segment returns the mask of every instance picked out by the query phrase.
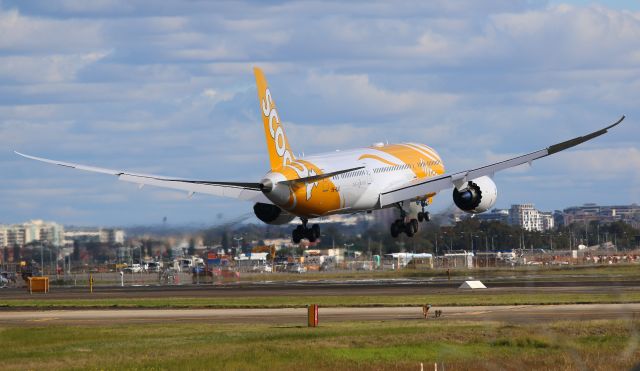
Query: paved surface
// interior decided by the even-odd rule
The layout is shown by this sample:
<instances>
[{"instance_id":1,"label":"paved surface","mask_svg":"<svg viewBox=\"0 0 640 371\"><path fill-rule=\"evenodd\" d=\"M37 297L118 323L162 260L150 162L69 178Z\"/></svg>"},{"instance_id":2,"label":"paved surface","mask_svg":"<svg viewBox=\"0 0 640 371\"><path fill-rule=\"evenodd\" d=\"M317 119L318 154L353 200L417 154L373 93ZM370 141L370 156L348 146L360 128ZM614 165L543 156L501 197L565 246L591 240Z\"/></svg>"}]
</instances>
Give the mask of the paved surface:
<instances>
[{"instance_id":1,"label":"paved surface","mask_svg":"<svg viewBox=\"0 0 640 371\"><path fill-rule=\"evenodd\" d=\"M426 295L436 293L460 293L459 286L463 280L408 280L320 281L308 281L252 283L207 285L157 286L95 286L93 294L89 297L87 287L60 287L52 286L49 294L37 296L41 299L115 298L202 297L294 296L374 295ZM490 290L485 292L498 291L502 293L509 292L547 292L588 293L634 292L640 292L640 280L586 279L573 280L570 276L562 279L540 280L509 279L505 280L482 280ZM25 288L2 288L0 292L0 302L4 299L26 299L31 297Z\"/></svg>"},{"instance_id":2,"label":"paved surface","mask_svg":"<svg viewBox=\"0 0 640 371\"><path fill-rule=\"evenodd\" d=\"M64 310L42 311L5 311L0 313L0 325L76 324L164 323L182 321L205 321L209 323L249 323L292 324L306 325L306 308L286 308L284 309L202 309L166 310L162 309L126 310ZM461 307L432 307L429 320L447 321L452 320L487 321L499 321L511 323L520 323L549 322L563 320L618 319L640 319L640 304L600 304L529 306L483 306ZM319 308L320 323L343 321L409 321L424 320L421 307L377 307L373 308ZM433 319L434 310L441 310L443 314L439 319Z\"/></svg>"}]
</instances>

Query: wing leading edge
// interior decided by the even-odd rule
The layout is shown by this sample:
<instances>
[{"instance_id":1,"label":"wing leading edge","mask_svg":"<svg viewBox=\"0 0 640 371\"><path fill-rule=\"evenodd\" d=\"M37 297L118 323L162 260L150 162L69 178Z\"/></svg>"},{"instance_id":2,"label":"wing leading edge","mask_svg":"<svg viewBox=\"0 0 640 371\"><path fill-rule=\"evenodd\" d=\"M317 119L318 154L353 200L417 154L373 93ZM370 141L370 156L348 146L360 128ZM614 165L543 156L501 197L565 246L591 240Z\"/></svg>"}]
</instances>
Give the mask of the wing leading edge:
<instances>
[{"instance_id":1,"label":"wing leading edge","mask_svg":"<svg viewBox=\"0 0 640 371\"><path fill-rule=\"evenodd\" d=\"M134 183L141 185L148 185L186 191L190 193L199 193L227 197L256 202L271 203L260 190L260 183L226 182L205 181L184 179L162 176L133 173L128 172L59 161L32 156L13 151L18 155L30 159L47 163L80 170L117 176L119 180Z\"/></svg>"},{"instance_id":2,"label":"wing leading edge","mask_svg":"<svg viewBox=\"0 0 640 371\"><path fill-rule=\"evenodd\" d=\"M497 172L503 170L520 165L557 153L575 146L607 133L612 128L619 124L625 119L624 114L618 121L604 128L586 135L574 138L531 153L516 157L510 159L474 169L428 178L417 179L400 186L383 191L380 196L380 206L382 207L402 201L413 199L431 193L436 193L442 190L454 187L460 188L470 180L484 176L491 176Z\"/></svg>"}]
</instances>

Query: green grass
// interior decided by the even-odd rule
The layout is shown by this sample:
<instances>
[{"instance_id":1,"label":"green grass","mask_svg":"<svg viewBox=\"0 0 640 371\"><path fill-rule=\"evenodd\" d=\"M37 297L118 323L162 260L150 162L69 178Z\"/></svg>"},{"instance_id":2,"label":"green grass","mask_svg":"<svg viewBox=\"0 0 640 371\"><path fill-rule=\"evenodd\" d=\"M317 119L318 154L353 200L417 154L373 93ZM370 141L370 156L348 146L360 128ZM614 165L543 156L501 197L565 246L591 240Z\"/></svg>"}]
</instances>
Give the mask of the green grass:
<instances>
[{"instance_id":1,"label":"green grass","mask_svg":"<svg viewBox=\"0 0 640 371\"><path fill-rule=\"evenodd\" d=\"M384 322L342 322L322 324L320 328L306 328L294 324L289 326L192 323L179 323L77 326L0 326L0 367L4 370L21 369L206 369L245 370L260 369L283 370L294 369L349 370L420 369L421 361L427 369L433 369L433 362L450 369L630 369L640 358L637 339L640 323L620 320L559 322L539 325L507 325L489 322L479 324L459 321L416 320Z\"/></svg>"},{"instance_id":2,"label":"green grass","mask_svg":"<svg viewBox=\"0 0 640 371\"><path fill-rule=\"evenodd\" d=\"M87 293L87 299L51 299L39 298L35 295L26 299L9 299L0 301L0 309L20 309L24 308L43 309L88 308L266 308L303 307L311 303L326 307L389 306L414 306L428 304L443 306L502 305L518 305L531 304L540 305L563 304L612 303L623 303L640 302L640 291L628 291L605 293L546 293L542 291L517 293L507 293L474 291L476 292L444 293L436 293L428 295L363 296L358 295L340 296L296 296L214 297L180 297L158 298L93 298Z\"/></svg>"}]
</instances>

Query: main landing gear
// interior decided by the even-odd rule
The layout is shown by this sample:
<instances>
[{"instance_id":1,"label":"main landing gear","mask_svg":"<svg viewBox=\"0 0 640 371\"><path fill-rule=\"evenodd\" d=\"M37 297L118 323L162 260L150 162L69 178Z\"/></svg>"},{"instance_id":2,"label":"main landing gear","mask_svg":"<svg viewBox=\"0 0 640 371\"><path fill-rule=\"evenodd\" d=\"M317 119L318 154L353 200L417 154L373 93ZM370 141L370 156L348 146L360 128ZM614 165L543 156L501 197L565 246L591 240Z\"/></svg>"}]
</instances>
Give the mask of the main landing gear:
<instances>
[{"instance_id":1,"label":"main landing gear","mask_svg":"<svg viewBox=\"0 0 640 371\"><path fill-rule=\"evenodd\" d=\"M430 220L430 216L428 211L423 210L426 204L423 200L421 203L422 211L417 213L417 219L412 218L407 221L407 212L403 209L401 204L397 204L400 211L401 218L396 220L391 224L390 231L392 237L394 238L398 237L401 233L405 233L409 237L411 237L418 232L419 228L419 222L426 222Z\"/></svg>"},{"instance_id":2,"label":"main landing gear","mask_svg":"<svg viewBox=\"0 0 640 371\"><path fill-rule=\"evenodd\" d=\"M320 226L317 224L313 224L310 229L307 226L308 220L301 217L302 225L297 226L292 233L292 239L295 244L298 244L304 238L308 239L310 243L311 242L315 242L320 235Z\"/></svg>"}]
</instances>

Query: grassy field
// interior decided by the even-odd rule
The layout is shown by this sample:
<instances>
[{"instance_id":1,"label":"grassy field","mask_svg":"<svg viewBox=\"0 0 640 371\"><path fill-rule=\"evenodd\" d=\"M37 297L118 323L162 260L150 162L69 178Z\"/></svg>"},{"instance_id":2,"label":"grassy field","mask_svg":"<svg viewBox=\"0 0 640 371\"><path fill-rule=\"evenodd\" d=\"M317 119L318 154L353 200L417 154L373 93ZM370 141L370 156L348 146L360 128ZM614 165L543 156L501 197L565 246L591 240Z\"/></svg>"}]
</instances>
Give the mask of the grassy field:
<instances>
[{"instance_id":1,"label":"grassy field","mask_svg":"<svg viewBox=\"0 0 640 371\"><path fill-rule=\"evenodd\" d=\"M184 323L96 326L29 326L0 327L0 368L4 370L22 369L214 369L237 370L265 369L384 370L419 370L421 361L429 371L435 362L449 370L539 369L590 370L630 369L640 358L638 339L640 323L620 320L559 322L543 325L507 325L489 322L480 324L455 321L417 320L413 321L328 323L316 328L289 326Z\"/></svg>"},{"instance_id":2,"label":"grassy field","mask_svg":"<svg viewBox=\"0 0 640 371\"><path fill-rule=\"evenodd\" d=\"M474 292L444 293L436 293L428 295L366 296L296 296L214 297L121 298L93 299L87 294L88 299L46 299L33 296L26 299L8 299L0 301L0 309L21 309L25 308L42 309L103 308L267 308L304 307L309 304L318 304L324 307L387 306L416 306L426 304L441 306L497 305L552 304L622 303L640 302L640 291L626 291L606 293L546 293L542 291L517 293L486 292L476 291Z\"/></svg>"}]
</instances>

